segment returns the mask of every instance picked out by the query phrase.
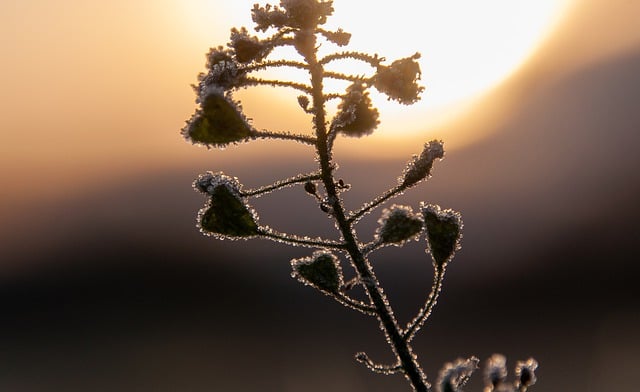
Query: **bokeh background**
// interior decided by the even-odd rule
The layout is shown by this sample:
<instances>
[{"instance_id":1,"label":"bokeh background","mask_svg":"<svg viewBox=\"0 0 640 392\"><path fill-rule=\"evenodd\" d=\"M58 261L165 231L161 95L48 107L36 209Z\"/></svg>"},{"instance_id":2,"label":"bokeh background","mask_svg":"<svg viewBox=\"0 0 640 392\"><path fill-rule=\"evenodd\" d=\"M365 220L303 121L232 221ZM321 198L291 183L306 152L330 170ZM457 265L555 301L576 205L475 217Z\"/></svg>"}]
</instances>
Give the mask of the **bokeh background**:
<instances>
[{"instance_id":1,"label":"bokeh background","mask_svg":"<svg viewBox=\"0 0 640 392\"><path fill-rule=\"evenodd\" d=\"M353 360L353 353L363 350L383 362L391 357L375 322L343 308L290 278L289 259L307 255L311 251L260 241L221 242L199 235L193 219L204 200L190 188L193 177L206 170L225 171L252 188L315 168L311 149L289 143L259 141L216 152L184 144L178 131L195 108L190 84L202 69L205 49L223 41L234 20L220 1L205 8L215 22L209 31L196 23L186 24L177 1L56 2L33 0L1 3L0 129L0 389L4 391L400 391L408 388L402 378L373 375ZM369 138L337 141L338 174L353 186L345 200L352 209L393 185L411 154L430 138L443 138L448 148L446 159L436 165L433 178L395 202L416 206L422 200L461 211L465 221L464 247L450 267L439 306L414 345L432 381L443 363L472 354L484 359L494 352L506 354L511 363L533 356L540 362L538 391L636 391L635 373L640 365L639 257L640 181L640 3L630 0L576 0L550 33L513 72L441 121L430 122L409 133L398 132L390 125ZM409 319L428 291L432 275L422 241L400 249L384 249L372 260L400 319ZM284 231L334 236L332 224L298 187L252 201L263 222ZM242 98L263 127L307 121L288 100L259 93ZM361 222L362 233L374 233L378 212ZM481 390L479 374L468 390Z\"/></svg>"}]
</instances>

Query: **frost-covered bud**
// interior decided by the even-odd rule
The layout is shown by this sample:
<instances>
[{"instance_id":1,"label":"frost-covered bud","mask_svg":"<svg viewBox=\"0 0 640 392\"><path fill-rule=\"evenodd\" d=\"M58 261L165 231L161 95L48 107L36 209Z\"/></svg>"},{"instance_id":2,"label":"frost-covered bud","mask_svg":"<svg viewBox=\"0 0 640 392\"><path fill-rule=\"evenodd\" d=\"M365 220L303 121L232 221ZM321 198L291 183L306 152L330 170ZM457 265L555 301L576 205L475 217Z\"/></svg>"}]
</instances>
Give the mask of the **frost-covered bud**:
<instances>
[{"instance_id":1,"label":"frost-covered bud","mask_svg":"<svg viewBox=\"0 0 640 392\"><path fill-rule=\"evenodd\" d=\"M340 28L336 31L321 31L322 35L329 41L334 43L339 46L344 46L348 45L352 34L345 32Z\"/></svg>"},{"instance_id":2,"label":"frost-covered bud","mask_svg":"<svg viewBox=\"0 0 640 392\"><path fill-rule=\"evenodd\" d=\"M207 91L211 86L224 90L228 90L242 86L246 78L246 73L242 68L240 63L234 59L232 50L223 48L221 45L216 48L212 48L207 55L207 63L208 73L199 75L199 83L196 90L199 99L201 100L205 91Z\"/></svg>"},{"instance_id":3,"label":"frost-covered bud","mask_svg":"<svg viewBox=\"0 0 640 392\"><path fill-rule=\"evenodd\" d=\"M412 160L407 165L401 178L399 178L399 183L404 187L410 187L430 176L431 171L433 164L436 159L442 159L444 156L443 142L438 140L434 140L425 144L423 150L419 156L414 156Z\"/></svg>"},{"instance_id":4,"label":"frost-covered bud","mask_svg":"<svg viewBox=\"0 0 640 392\"><path fill-rule=\"evenodd\" d=\"M536 380L535 372L538 366L538 362L534 358L530 358L526 361L518 361L515 369L516 381L516 387L523 391L524 391L530 386L535 384Z\"/></svg>"},{"instance_id":5,"label":"frost-covered bud","mask_svg":"<svg viewBox=\"0 0 640 392\"><path fill-rule=\"evenodd\" d=\"M403 104L412 104L419 100L419 94L425 89L416 83L420 79L421 73L419 65L416 60L421 57L418 52L414 56L394 61L390 66L379 65L377 71L374 82L374 86L381 92L386 94L389 98L397 101Z\"/></svg>"},{"instance_id":6,"label":"frost-covered bud","mask_svg":"<svg viewBox=\"0 0 640 392\"><path fill-rule=\"evenodd\" d=\"M337 257L331 253L323 251L317 251L310 257L292 260L291 263L293 270L291 276L297 279L302 283L306 285L310 285L324 292L331 293L337 293L340 288L343 284L343 277L341 268Z\"/></svg>"},{"instance_id":7,"label":"frost-covered bud","mask_svg":"<svg viewBox=\"0 0 640 392\"><path fill-rule=\"evenodd\" d=\"M472 357L468 359L458 359L454 362L445 364L441 370L436 385L436 390L439 392L461 392L463 387L469 379L474 371L478 368L479 359Z\"/></svg>"},{"instance_id":8,"label":"frost-covered bud","mask_svg":"<svg viewBox=\"0 0 640 392\"><path fill-rule=\"evenodd\" d=\"M338 112L333 120L332 127L338 130L342 133L348 136L359 137L371 134L375 129L379 123L378 119L379 115L378 110L372 106L372 102L362 82L355 82L348 87L342 102L338 106Z\"/></svg>"},{"instance_id":9,"label":"frost-covered bud","mask_svg":"<svg viewBox=\"0 0 640 392\"><path fill-rule=\"evenodd\" d=\"M271 27L279 28L284 27L287 22L287 16L286 12L277 6L273 7L269 4L261 8L258 4L254 4L252 11L252 19L256 25L255 29L258 31L265 31Z\"/></svg>"},{"instance_id":10,"label":"frost-covered bud","mask_svg":"<svg viewBox=\"0 0 640 392\"><path fill-rule=\"evenodd\" d=\"M195 181L194 186L197 190L204 190L210 197L208 202L204 209L200 210L198 217L199 226L202 232L223 238L245 238L257 235L259 228L256 221L256 214L240 195L239 186L236 180L220 173L208 173L201 176Z\"/></svg>"},{"instance_id":11,"label":"frost-covered bud","mask_svg":"<svg viewBox=\"0 0 640 392\"><path fill-rule=\"evenodd\" d=\"M401 245L415 237L423 230L423 221L419 215L414 214L411 208L407 206L393 205L391 208L383 210L382 217L377 221L380 225L376 232L376 236L382 243L389 244L394 244Z\"/></svg>"},{"instance_id":12,"label":"frost-covered bud","mask_svg":"<svg viewBox=\"0 0 640 392\"><path fill-rule=\"evenodd\" d=\"M286 10L287 18L287 24L289 27L306 29L309 28L314 28L325 23L326 23L327 17L333 13L332 1L312 0L281 0L280 5Z\"/></svg>"},{"instance_id":13,"label":"frost-covered bud","mask_svg":"<svg viewBox=\"0 0 640 392\"><path fill-rule=\"evenodd\" d=\"M431 254L435 264L439 268L443 268L452 258L456 250L460 249L460 241L462 234L463 223L460 214L450 209L442 210L438 205L426 205L422 204L421 208L426 229L428 246L427 251Z\"/></svg>"},{"instance_id":14,"label":"frost-covered bud","mask_svg":"<svg viewBox=\"0 0 640 392\"><path fill-rule=\"evenodd\" d=\"M485 384L485 391L488 392L492 391L502 384L505 384L507 375L506 357L500 354L493 354L487 361L484 374Z\"/></svg>"},{"instance_id":15,"label":"frost-covered bud","mask_svg":"<svg viewBox=\"0 0 640 392\"><path fill-rule=\"evenodd\" d=\"M201 107L192 117L182 131L183 136L188 140L196 144L202 144L208 146L223 147L231 143L242 141L247 139L251 136L252 130L246 119L239 108L238 104L220 90L211 88L201 102Z\"/></svg>"},{"instance_id":16,"label":"frost-covered bud","mask_svg":"<svg viewBox=\"0 0 640 392\"><path fill-rule=\"evenodd\" d=\"M270 52L270 46L262 42L256 37L249 36L248 31L244 27L239 30L234 28L231 31L231 36L229 45L234 51L236 60L241 63L249 63L253 61L260 61Z\"/></svg>"},{"instance_id":17,"label":"frost-covered bud","mask_svg":"<svg viewBox=\"0 0 640 392\"><path fill-rule=\"evenodd\" d=\"M309 110L309 107L310 101L308 97L304 95L301 95L297 97L297 100L300 107L306 112L310 111Z\"/></svg>"},{"instance_id":18,"label":"frost-covered bud","mask_svg":"<svg viewBox=\"0 0 640 392\"><path fill-rule=\"evenodd\" d=\"M305 191L308 193L312 195L316 195L317 193L317 189L316 185L312 182L311 181L307 181L304 186Z\"/></svg>"}]
</instances>

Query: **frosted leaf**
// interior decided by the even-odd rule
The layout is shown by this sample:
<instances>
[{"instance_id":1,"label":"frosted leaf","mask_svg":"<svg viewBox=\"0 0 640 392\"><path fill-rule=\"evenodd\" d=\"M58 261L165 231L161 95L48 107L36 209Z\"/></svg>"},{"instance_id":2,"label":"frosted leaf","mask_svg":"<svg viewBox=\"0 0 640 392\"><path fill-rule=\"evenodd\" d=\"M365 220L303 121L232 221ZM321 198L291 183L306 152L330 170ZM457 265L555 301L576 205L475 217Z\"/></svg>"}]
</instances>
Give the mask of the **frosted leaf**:
<instances>
[{"instance_id":1,"label":"frosted leaf","mask_svg":"<svg viewBox=\"0 0 640 392\"><path fill-rule=\"evenodd\" d=\"M199 101L204 97L204 91L211 86L224 90L228 90L242 86L246 80L246 72L242 67L240 63L234 59L234 52L230 49L226 49L219 45L217 48L212 48L207 56L207 63L208 73L199 75L199 83L196 89Z\"/></svg>"},{"instance_id":2,"label":"frosted leaf","mask_svg":"<svg viewBox=\"0 0 640 392\"><path fill-rule=\"evenodd\" d=\"M401 178L399 178L399 183L404 187L410 187L430 176L432 167L436 159L442 159L444 156L443 142L438 140L432 140L424 145L424 149L419 156L414 156L412 160L407 165Z\"/></svg>"},{"instance_id":3,"label":"frosted leaf","mask_svg":"<svg viewBox=\"0 0 640 392\"><path fill-rule=\"evenodd\" d=\"M460 242L461 242L463 224L460 214L450 209L442 210L438 205L425 205L422 203L421 208L426 229L428 246L427 250L431 255L436 266L440 268L444 267L452 258L456 250L461 248Z\"/></svg>"},{"instance_id":4,"label":"frosted leaf","mask_svg":"<svg viewBox=\"0 0 640 392\"><path fill-rule=\"evenodd\" d=\"M196 144L202 144L209 147L212 146L219 147L248 139L251 135L252 129L245 118L236 102L222 92L222 90L215 88L208 89L206 97L201 101L201 106L183 128L182 133L185 138Z\"/></svg>"},{"instance_id":5,"label":"frosted leaf","mask_svg":"<svg viewBox=\"0 0 640 392\"><path fill-rule=\"evenodd\" d=\"M463 387L469 379L474 371L478 368L479 359L472 357L468 359L458 359L451 363L446 363L440 371L436 385L436 390L439 392L461 392Z\"/></svg>"},{"instance_id":6,"label":"frosted leaf","mask_svg":"<svg viewBox=\"0 0 640 392\"><path fill-rule=\"evenodd\" d=\"M236 60L241 63L249 63L255 61L260 61L268 54L271 49L271 46L260 41L257 37L249 35L247 29L243 27L239 30L235 28L231 29L231 34L229 46L233 49Z\"/></svg>"},{"instance_id":7,"label":"frosted leaf","mask_svg":"<svg viewBox=\"0 0 640 392\"><path fill-rule=\"evenodd\" d=\"M526 361L518 361L515 369L516 381L516 387L524 391L530 386L535 384L536 380L535 372L538 367L538 363L534 358L530 358Z\"/></svg>"},{"instance_id":8,"label":"frosted leaf","mask_svg":"<svg viewBox=\"0 0 640 392\"><path fill-rule=\"evenodd\" d=\"M493 354L487 361L485 368L484 374L485 384L485 391L488 392L492 391L499 386L505 383L507 375L506 357L500 354Z\"/></svg>"},{"instance_id":9,"label":"frosted leaf","mask_svg":"<svg viewBox=\"0 0 640 392\"><path fill-rule=\"evenodd\" d=\"M327 293L337 293L343 284L343 280L342 269L336 256L330 252L322 251L317 251L310 257L291 260L293 271L291 276L297 279L302 283L316 288Z\"/></svg>"},{"instance_id":10,"label":"frosted leaf","mask_svg":"<svg viewBox=\"0 0 640 392\"><path fill-rule=\"evenodd\" d=\"M339 46L344 46L348 45L351 38L351 34L342 30L340 27L337 31L329 31L321 30L320 33L329 41L334 43Z\"/></svg>"},{"instance_id":11,"label":"frosted leaf","mask_svg":"<svg viewBox=\"0 0 640 392\"><path fill-rule=\"evenodd\" d=\"M256 214L240 195L237 180L226 176L221 173L208 173L199 177L194 183L194 188L209 195L209 199L205 207L198 212L198 224L203 233L221 238L249 238L259 234L259 228L256 222Z\"/></svg>"},{"instance_id":12,"label":"frosted leaf","mask_svg":"<svg viewBox=\"0 0 640 392\"><path fill-rule=\"evenodd\" d=\"M355 82L349 86L343 100L338 106L338 112L332 122L332 128L337 130L347 136L359 137L371 134L379 124L379 113L377 109L372 106L371 100L362 82Z\"/></svg>"},{"instance_id":13,"label":"frosted leaf","mask_svg":"<svg viewBox=\"0 0 640 392\"><path fill-rule=\"evenodd\" d=\"M388 209L384 209L381 217L377 222L381 225L376 231L376 238L382 243L389 244L402 245L412 239L417 237L423 228L423 221L419 215L413 213L412 207L397 205L393 205Z\"/></svg>"}]
</instances>

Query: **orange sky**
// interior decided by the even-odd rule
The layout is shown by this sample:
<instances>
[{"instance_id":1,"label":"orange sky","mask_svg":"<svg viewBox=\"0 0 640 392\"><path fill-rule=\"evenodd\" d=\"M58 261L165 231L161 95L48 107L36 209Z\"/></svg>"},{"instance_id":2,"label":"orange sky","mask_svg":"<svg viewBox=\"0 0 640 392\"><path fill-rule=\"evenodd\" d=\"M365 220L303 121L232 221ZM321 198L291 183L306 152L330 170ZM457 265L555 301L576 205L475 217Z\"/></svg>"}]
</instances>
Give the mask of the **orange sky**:
<instances>
[{"instance_id":1,"label":"orange sky","mask_svg":"<svg viewBox=\"0 0 640 392\"><path fill-rule=\"evenodd\" d=\"M195 159L224 160L240 159L229 152L219 152L213 157L205 151L182 142L178 131L193 111L193 94L189 86L203 67L205 50L214 43L202 31L225 35L230 25L219 16L224 14L224 9L207 8L212 12L218 11L219 24L207 29L187 21L189 9L179 13L180 1L174 0L129 2L122 0L107 2L27 0L0 4L0 34L3 51L0 100L0 177L5 187L0 197L6 201L28 197L23 190L31 188L36 176L42 193L64 196L79 184L102 184L135 176L155 168L184 166ZM489 129L491 113L496 118L511 107L509 86L516 86L532 70L548 69L549 73L567 72L603 56L610 56L640 42L640 35L635 18L640 12L640 4L626 1L579 0L575 10L524 67L500 86L486 95L489 106L480 102L434 134L446 139L449 147L461 145L475 139L458 130L467 129L465 117L472 113L474 138ZM272 117L279 103L271 97L267 103L247 96L243 101L246 110L264 126L298 124L306 118L302 114ZM394 140L393 154L417 153L428 132ZM371 151L382 142L389 146L390 140L375 136L357 140L357 149ZM242 146L243 151L257 152L265 146ZM341 148L347 150L356 144L351 141ZM477 124L479 117L488 124Z\"/></svg>"}]
</instances>

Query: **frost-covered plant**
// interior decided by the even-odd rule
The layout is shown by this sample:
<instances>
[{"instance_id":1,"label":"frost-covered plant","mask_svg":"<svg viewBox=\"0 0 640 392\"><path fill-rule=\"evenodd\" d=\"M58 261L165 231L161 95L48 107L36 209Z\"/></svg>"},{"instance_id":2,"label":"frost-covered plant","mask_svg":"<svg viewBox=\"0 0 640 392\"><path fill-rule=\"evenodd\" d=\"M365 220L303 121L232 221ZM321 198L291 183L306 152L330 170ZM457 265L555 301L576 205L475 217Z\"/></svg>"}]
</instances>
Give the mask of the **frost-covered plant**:
<instances>
[{"instance_id":1,"label":"frost-covered plant","mask_svg":"<svg viewBox=\"0 0 640 392\"><path fill-rule=\"evenodd\" d=\"M353 211L345 210L342 194L351 187L333 176L336 168L332 152L337 136L360 137L371 134L379 124L379 114L368 94L372 88L403 105L415 104L424 89L418 82L421 76L418 53L389 63L381 56L352 51L340 51L320 57L317 49L322 44L348 45L351 35L341 29L330 31L321 27L333 12L332 0L281 0L279 6L254 5L251 15L258 33L274 32L269 36L253 36L244 28L231 30L230 42L224 47L212 48L207 56L207 72L200 74L195 88L198 108L181 133L192 143L212 147L222 147L259 138L291 140L314 147L319 168L316 172L298 175L254 190L245 190L238 180L223 173L207 172L194 181L194 188L207 196L206 206L198 213L198 226L203 233L221 239L263 238L316 249L310 256L291 261L292 277L351 308L376 318L397 361L389 365L376 364L363 352L354 357L374 372L385 374L403 374L415 391L428 391L431 387L411 346L411 341L432 312L441 289L446 269L460 245L463 225L460 213L422 202L416 212L409 206L393 205L383 210L372 242L364 243L357 238L356 225L361 218L389 200L430 177L434 163L444 157L443 143L437 139L426 143L421 153L411 158L394 187ZM368 259L370 254L387 245L399 246L426 237L426 251L431 255L434 274L432 289L414 318L404 326L399 323ZM339 239L308 238L280 232L259 223L257 213L249 204L249 199L286 187L299 185L315 199L322 212L335 221ZM258 130L250 122L233 96L237 90L260 85L290 88L300 92L297 101L302 110L312 117L313 135ZM506 383L505 357L494 355L488 362L485 374L486 391L524 391L535 382L536 361L532 359L517 364L515 384ZM475 357L446 364L437 379L436 388L440 392L460 391L479 363ZM256 72L279 67L289 67L306 71L310 77L308 83L266 79L256 76ZM356 75L328 70L329 65L340 60L359 61L371 67L370 75ZM279 47L294 47L300 59L270 59L273 50ZM343 93L326 93L323 87L325 79L341 80L348 85ZM346 259L355 271L355 278L345 281L340 259ZM355 299L349 291L360 285L366 293L366 301ZM328 120L327 102L338 99L337 113Z\"/></svg>"}]
</instances>

